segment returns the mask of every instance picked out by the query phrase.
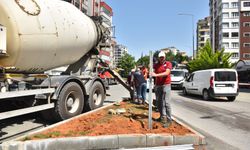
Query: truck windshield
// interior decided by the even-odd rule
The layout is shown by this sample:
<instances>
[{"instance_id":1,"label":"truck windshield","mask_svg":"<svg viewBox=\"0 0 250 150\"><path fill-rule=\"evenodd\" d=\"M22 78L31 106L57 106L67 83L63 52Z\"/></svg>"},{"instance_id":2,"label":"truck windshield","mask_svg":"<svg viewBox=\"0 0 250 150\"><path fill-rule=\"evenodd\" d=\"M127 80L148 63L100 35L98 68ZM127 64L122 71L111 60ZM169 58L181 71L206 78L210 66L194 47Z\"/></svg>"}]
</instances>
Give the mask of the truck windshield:
<instances>
[{"instance_id":1,"label":"truck windshield","mask_svg":"<svg viewBox=\"0 0 250 150\"><path fill-rule=\"evenodd\" d=\"M215 81L236 81L236 73L231 71L232 72L228 71L219 71L215 72Z\"/></svg>"},{"instance_id":2,"label":"truck windshield","mask_svg":"<svg viewBox=\"0 0 250 150\"><path fill-rule=\"evenodd\" d=\"M171 75L174 76L178 77L177 76L179 77L182 76L184 77L184 71L171 71Z\"/></svg>"}]
</instances>

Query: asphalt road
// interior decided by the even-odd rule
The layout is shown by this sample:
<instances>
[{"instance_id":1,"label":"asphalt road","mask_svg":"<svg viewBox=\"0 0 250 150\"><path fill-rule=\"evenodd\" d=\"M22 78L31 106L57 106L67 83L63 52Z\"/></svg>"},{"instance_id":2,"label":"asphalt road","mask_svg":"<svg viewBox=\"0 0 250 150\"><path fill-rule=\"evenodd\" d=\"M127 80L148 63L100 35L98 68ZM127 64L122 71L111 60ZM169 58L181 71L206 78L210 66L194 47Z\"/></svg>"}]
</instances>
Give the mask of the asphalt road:
<instances>
[{"instance_id":1,"label":"asphalt road","mask_svg":"<svg viewBox=\"0 0 250 150\"><path fill-rule=\"evenodd\" d=\"M172 90L172 107L173 115L193 128L205 136L206 136L207 146L205 147L209 150L216 150L220 149L235 150L240 149L245 150L249 149L250 145L250 97L250 89L246 89L241 91L235 102L229 102L223 99L221 99L210 101L204 101L201 97L197 96L186 96L182 95L181 91L177 90ZM35 114L26 115L21 117L17 117L0 123L0 142L8 140L8 136L16 137L25 132L24 129L35 130L43 127L49 125L41 119L38 114L34 113ZM110 90L107 91L107 95L104 105L106 105L116 101L120 101L124 98L129 98L129 92L124 88L120 85L115 85L110 87Z\"/></svg>"}]
</instances>

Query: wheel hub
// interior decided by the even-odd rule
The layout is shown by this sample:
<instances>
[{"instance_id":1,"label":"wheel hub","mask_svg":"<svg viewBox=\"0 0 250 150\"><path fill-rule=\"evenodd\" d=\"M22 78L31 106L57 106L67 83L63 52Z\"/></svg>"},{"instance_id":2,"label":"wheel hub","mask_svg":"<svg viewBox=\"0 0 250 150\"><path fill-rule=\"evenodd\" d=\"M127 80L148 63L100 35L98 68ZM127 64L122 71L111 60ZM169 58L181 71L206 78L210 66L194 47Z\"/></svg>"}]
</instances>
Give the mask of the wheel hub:
<instances>
[{"instance_id":1,"label":"wheel hub","mask_svg":"<svg viewBox=\"0 0 250 150\"><path fill-rule=\"evenodd\" d=\"M72 107L72 106L74 103L74 101L72 97L69 97L67 100L67 107Z\"/></svg>"}]
</instances>

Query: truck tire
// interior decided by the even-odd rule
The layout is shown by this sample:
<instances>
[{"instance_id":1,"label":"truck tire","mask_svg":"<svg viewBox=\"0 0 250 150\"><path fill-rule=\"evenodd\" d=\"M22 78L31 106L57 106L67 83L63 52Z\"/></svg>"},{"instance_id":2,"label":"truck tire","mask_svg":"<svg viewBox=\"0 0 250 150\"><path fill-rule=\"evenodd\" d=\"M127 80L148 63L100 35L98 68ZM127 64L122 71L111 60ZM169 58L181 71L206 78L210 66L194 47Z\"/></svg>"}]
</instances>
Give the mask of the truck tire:
<instances>
[{"instance_id":1,"label":"truck tire","mask_svg":"<svg viewBox=\"0 0 250 150\"><path fill-rule=\"evenodd\" d=\"M232 101L231 102L235 100L236 98L236 96L231 96L227 97L228 101Z\"/></svg>"},{"instance_id":2,"label":"truck tire","mask_svg":"<svg viewBox=\"0 0 250 150\"><path fill-rule=\"evenodd\" d=\"M103 104L105 97L105 93L103 85L98 81L95 81L90 90L89 97L87 101L85 107L86 105L85 110L87 111L95 109L100 107L104 105Z\"/></svg>"},{"instance_id":3,"label":"truck tire","mask_svg":"<svg viewBox=\"0 0 250 150\"><path fill-rule=\"evenodd\" d=\"M84 104L84 97L83 92L79 84L78 84L74 82L69 82L63 87L59 95L59 97L56 103L55 110L59 120L64 120L78 115L82 113Z\"/></svg>"},{"instance_id":4,"label":"truck tire","mask_svg":"<svg viewBox=\"0 0 250 150\"><path fill-rule=\"evenodd\" d=\"M204 89L202 95L204 100L209 100L211 98L208 90Z\"/></svg>"}]
</instances>

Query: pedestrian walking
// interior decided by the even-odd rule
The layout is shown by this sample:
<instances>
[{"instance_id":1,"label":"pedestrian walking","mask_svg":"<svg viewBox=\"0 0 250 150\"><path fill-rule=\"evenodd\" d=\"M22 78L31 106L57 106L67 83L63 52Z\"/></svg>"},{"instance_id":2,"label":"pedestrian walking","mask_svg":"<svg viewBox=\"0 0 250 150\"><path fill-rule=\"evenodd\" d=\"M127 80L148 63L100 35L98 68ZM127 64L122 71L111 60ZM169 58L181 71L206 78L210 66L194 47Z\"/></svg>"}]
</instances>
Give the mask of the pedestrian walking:
<instances>
[{"instance_id":1,"label":"pedestrian walking","mask_svg":"<svg viewBox=\"0 0 250 150\"><path fill-rule=\"evenodd\" d=\"M171 72L172 66L171 62L165 60L165 54L164 52L160 52L158 55L158 64L157 62L154 66L154 72L151 73L152 77L154 77L156 78L155 85L155 91L157 103L157 107L159 112L160 112L160 118L157 119L157 121L160 121L163 125L164 127L168 127L170 126L172 122L171 113L171 105L170 107L171 95Z\"/></svg>"}]
</instances>

